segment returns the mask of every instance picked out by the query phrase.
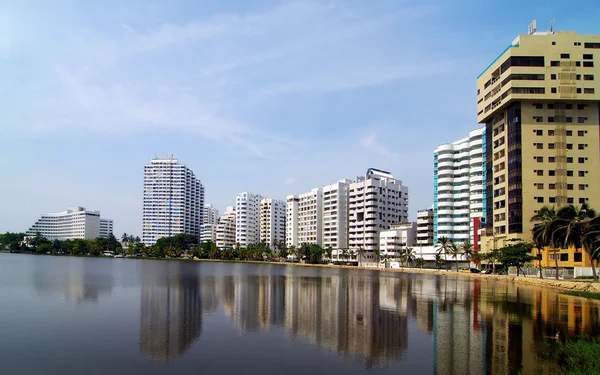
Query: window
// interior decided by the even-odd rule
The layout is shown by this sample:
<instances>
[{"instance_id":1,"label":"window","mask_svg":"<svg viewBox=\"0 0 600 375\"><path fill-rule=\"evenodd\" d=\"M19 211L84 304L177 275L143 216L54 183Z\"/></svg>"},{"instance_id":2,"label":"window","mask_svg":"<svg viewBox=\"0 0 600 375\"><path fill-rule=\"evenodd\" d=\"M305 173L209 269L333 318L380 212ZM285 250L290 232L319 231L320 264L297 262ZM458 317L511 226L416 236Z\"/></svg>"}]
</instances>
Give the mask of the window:
<instances>
[{"instance_id":1,"label":"window","mask_svg":"<svg viewBox=\"0 0 600 375\"><path fill-rule=\"evenodd\" d=\"M549 143L548 146L549 149L555 149L555 144L553 143Z\"/></svg>"},{"instance_id":2,"label":"window","mask_svg":"<svg viewBox=\"0 0 600 375\"><path fill-rule=\"evenodd\" d=\"M585 104L577 104L577 110L584 110L586 106Z\"/></svg>"},{"instance_id":3,"label":"window","mask_svg":"<svg viewBox=\"0 0 600 375\"><path fill-rule=\"evenodd\" d=\"M535 184L538 190L543 190L544 188L544 184L542 183L537 183Z\"/></svg>"},{"instance_id":4,"label":"window","mask_svg":"<svg viewBox=\"0 0 600 375\"><path fill-rule=\"evenodd\" d=\"M571 204L574 203L574 198L572 197L568 197L567 199L567 203Z\"/></svg>"},{"instance_id":5,"label":"window","mask_svg":"<svg viewBox=\"0 0 600 375\"><path fill-rule=\"evenodd\" d=\"M560 261L568 261L569 255L570 254L560 254Z\"/></svg>"},{"instance_id":6,"label":"window","mask_svg":"<svg viewBox=\"0 0 600 375\"><path fill-rule=\"evenodd\" d=\"M552 156L548 158L548 160L550 163L554 163L555 161L555 157Z\"/></svg>"},{"instance_id":7,"label":"window","mask_svg":"<svg viewBox=\"0 0 600 375\"><path fill-rule=\"evenodd\" d=\"M580 252L576 253L574 253L574 262L582 262L582 253Z\"/></svg>"},{"instance_id":8,"label":"window","mask_svg":"<svg viewBox=\"0 0 600 375\"><path fill-rule=\"evenodd\" d=\"M584 88L584 91L583 89L584 94L593 94L595 93L595 89L593 88Z\"/></svg>"},{"instance_id":9,"label":"window","mask_svg":"<svg viewBox=\"0 0 600 375\"><path fill-rule=\"evenodd\" d=\"M592 60L593 58L593 54L583 54L583 59L586 60Z\"/></svg>"},{"instance_id":10,"label":"window","mask_svg":"<svg viewBox=\"0 0 600 375\"><path fill-rule=\"evenodd\" d=\"M587 145L583 144L578 144L578 150L585 150L585 146Z\"/></svg>"},{"instance_id":11,"label":"window","mask_svg":"<svg viewBox=\"0 0 600 375\"><path fill-rule=\"evenodd\" d=\"M534 130L534 132L535 132L537 136L542 136L543 134L543 130Z\"/></svg>"},{"instance_id":12,"label":"window","mask_svg":"<svg viewBox=\"0 0 600 375\"><path fill-rule=\"evenodd\" d=\"M548 121L549 123L553 123L555 122L555 118L553 116L549 116L551 117L548 117Z\"/></svg>"},{"instance_id":13,"label":"window","mask_svg":"<svg viewBox=\"0 0 600 375\"><path fill-rule=\"evenodd\" d=\"M576 91L576 93L581 94L582 93L582 89L581 88L577 88Z\"/></svg>"},{"instance_id":14,"label":"window","mask_svg":"<svg viewBox=\"0 0 600 375\"><path fill-rule=\"evenodd\" d=\"M551 203L555 203L556 201L556 197L549 197L549 202Z\"/></svg>"},{"instance_id":15,"label":"window","mask_svg":"<svg viewBox=\"0 0 600 375\"><path fill-rule=\"evenodd\" d=\"M550 66L555 67L556 67L560 66L560 62L558 61L551 61Z\"/></svg>"},{"instance_id":16,"label":"window","mask_svg":"<svg viewBox=\"0 0 600 375\"><path fill-rule=\"evenodd\" d=\"M535 158L538 163L542 163L543 161L543 157L541 156L534 156L534 160Z\"/></svg>"},{"instance_id":17,"label":"window","mask_svg":"<svg viewBox=\"0 0 600 375\"><path fill-rule=\"evenodd\" d=\"M594 75L592 74L585 74L584 76L583 74L583 79L587 81L593 81L594 79Z\"/></svg>"},{"instance_id":18,"label":"window","mask_svg":"<svg viewBox=\"0 0 600 375\"><path fill-rule=\"evenodd\" d=\"M581 124L584 123L585 123L586 118L584 117L578 117L578 121L577 122Z\"/></svg>"},{"instance_id":19,"label":"window","mask_svg":"<svg viewBox=\"0 0 600 375\"><path fill-rule=\"evenodd\" d=\"M544 171L542 170L537 170L535 171L537 176L542 176L544 175Z\"/></svg>"},{"instance_id":20,"label":"window","mask_svg":"<svg viewBox=\"0 0 600 375\"><path fill-rule=\"evenodd\" d=\"M540 203L544 203L544 197L537 197L537 202Z\"/></svg>"},{"instance_id":21,"label":"window","mask_svg":"<svg viewBox=\"0 0 600 375\"><path fill-rule=\"evenodd\" d=\"M578 163L585 163L585 160L588 158L580 157L578 159Z\"/></svg>"},{"instance_id":22,"label":"window","mask_svg":"<svg viewBox=\"0 0 600 375\"><path fill-rule=\"evenodd\" d=\"M582 170L578 171L578 176L581 177L585 177L585 175L586 171L580 171Z\"/></svg>"},{"instance_id":23,"label":"window","mask_svg":"<svg viewBox=\"0 0 600 375\"><path fill-rule=\"evenodd\" d=\"M579 184L579 190L585 190L587 185L583 184Z\"/></svg>"},{"instance_id":24,"label":"window","mask_svg":"<svg viewBox=\"0 0 600 375\"><path fill-rule=\"evenodd\" d=\"M573 144L566 144L566 148L569 150L572 150L573 148Z\"/></svg>"},{"instance_id":25,"label":"window","mask_svg":"<svg viewBox=\"0 0 600 375\"><path fill-rule=\"evenodd\" d=\"M556 184L552 183L551 182L548 186L549 189L551 190L555 190L556 188Z\"/></svg>"},{"instance_id":26,"label":"window","mask_svg":"<svg viewBox=\"0 0 600 375\"><path fill-rule=\"evenodd\" d=\"M600 43L590 42L584 42L584 48L589 48L600 49Z\"/></svg>"},{"instance_id":27,"label":"window","mask_svg":"<svg viewBox=\"0 0 600 375\"><path fill-rule=\"evenodd\" d=\"M548 130L548 134L549 136L553 136L555 135L555 131L553 130Z\"/></svg>"},{"instance_id":28,"label":"window","mask_svg":"<svg viewBox=\"0 0 600 375\"><path fill-rule=\"evenodd\" d=\"M552 87L551 89L551 93L557 93L557 88L556 87Z\"/></svg>"},{"instance_id":29,"label":"window","mask_svg":"<svg viewBox=\"0 0 600 375\"><path fill-rule=\"evenodd\" d=\"M594 65L593 61L584 61L583 63L583 67L594 67Z\"/></svg>"},{"instance_id":30,"label":"window","mask_svg":"<svg viewBox=\"0 0 600 375\"><path fill-rule=\"evenodd\" d=\"M566 53L561 53L560 56L561 59L568 59L570 58L570 54Z\"/></svg>"},{"instance_id":31,"label":"window","mask_svg":"<svg viewBox=\"0 0 600 375\"><path fill-rule=\"evenodd\" d=\"M554 109L554 104L553 103L549 103L548 105L548 109Z\"/></svg>"},{"instance_id":32,"label":"window","mask_svg":"<svg viewBox=\"0 0 600 375\"><path fill-rule=\"evenodd\" d=\"M543 149L543 143L538 143L534 144L534 146L538 149Z\"/></svg>"},{"instance_id":33,"label":"window","mask_svg":"<svg viewBox=\"0 0 600 375\"><path fill-rule=\"evenodd\" d=\"M573 175L573 171L572 170L568 170L567 172L567 176L572 177Z\"/></svg>"},{"instance_id":34,"label":"window","mask_svg":"<svg viewBox=\"0 0 600 375\"><path fill-rule=\"evenodd\" d=\"M543 117L541 116L534 116L533 118L536 122L540 123L543 122Z\"/></svg>"},{"instance_id":35,"label":"window","mask_svg":"<svg viewBox=\"0 0 600 375\"><path fill-rule=\"evenodd\" d=\"M567 157L567 163L573 163L573 157Z\"/></svg>"},{"instance_id":36,"label":"window","mask_svg":"<svg viewBox=\"0 0 600 375\"><path fill-rule=\"evenodd\" d=\"M535 103L533 104L536 109L543 109L543 104L539 103Z\"/></svg>"},{"instance_id":37,"label":"window","mask_svg":"<svg viewBox=\"0 0 600 375\"><path fill-rule=\"evenodd\" d=\"M567 110L571 110L573 108L572 104L566 104L566 108Z\"/></svg>"},{"instance_id":38,"label":"window","mask_svg":"<svg viewBox=\"0 0 600 375\"><path fill-rule=\"evenodd\" d=\"M587 131L579 130L578 132L578 136L584 136L586 132Z\"/></svg>"},{"instance_id":39,"label":"window","mask_svg":"<svg viewBox=\"0 0 600 375\"><path fill-rule=\"evenodd\" d=\"M573 190L573 184L567 184L567 190Z\"/></svg>"},{"instance_id":40,"label":"window","mask_svg":"<svg viewBox=\"0 0 600 375\"><path fill-rule=\"evenodd\" d=\"M566 133L567 136L572 136L572 130L567 130Z\"/></svg>"},{"instance_id":41,"label":"window","mask_svg":"<svg viewBox=\"0 0 600 375\"><path fill-rule=\"evenodd\" d=\"M576 80L581 80L581 74L576 74Z\"/></svg>"},{"instance_id":42,"label":"window","mask_svg":"<svg viewBox=\"0 0 600 375\"><path fill-rule=\"evenodd\" d=\"M549 176L555 176L556 172L555 170L549 170Z\"/></svg>"},{"instance_id":43,"label":"window","mask_svg":"<svg viewBox=\"0 0 600 375\"><path fill-rule=\"evenodd\" d=\"M581 46L581 42L574 42L574 46Z\"/></svg>"},{"instance_id":44,"label":"window","mask_svg":"<svg viewBox=\"0 0 600 375\"><path fill-rule=\"evenodd\" d=\"M551 74L551 80L556 80L556 76L558 75L554 74Z\"/></svg>"},{"instance_id":45,"label":"window","mask_svg":"<svg viewBox=\"0 0 600 375\"><path fill-rule=\"evenodd\" d=\"M571 117L566 117L566 123L571 123L573 122L573 118Z\"/></svg>"},{"instance_id":46,"label":"window","mask_svg":"<svg viewBox=\"0 0 600 375\"><path fill-rule=\"evenodd\" d=\"M581 62L580 61L576 61L576 67L580 67L581 66Z\"/></svg>"}]
</instances>

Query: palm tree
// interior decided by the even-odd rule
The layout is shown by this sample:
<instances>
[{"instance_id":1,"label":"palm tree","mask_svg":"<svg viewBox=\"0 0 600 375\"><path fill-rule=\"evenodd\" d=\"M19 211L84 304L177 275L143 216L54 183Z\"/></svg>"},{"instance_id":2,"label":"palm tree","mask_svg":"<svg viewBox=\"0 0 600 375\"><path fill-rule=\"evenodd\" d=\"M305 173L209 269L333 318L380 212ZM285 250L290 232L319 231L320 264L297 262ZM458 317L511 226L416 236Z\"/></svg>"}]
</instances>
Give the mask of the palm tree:
<instances>
[{"instance_id":1,"label":"palm tree","mask_svg":"<svg viewBox=\"0 0 600 375\"><path fill-rule=\"evenodd\" d=\"M456 243L452 242L451 241L448 251L449 251L451 256L454 258L456 267L456 271L459 272L458 263L458 262L457 258L460 253L460 249L458 245Z\"/></svg>"},{"instance_id":2,"label":"palm tree","mask_svg":"<svg viewBox=\"0 0 600 375\"><path fill-rule=\"evenodd\" d=\"M325 253L329 261L332 261L332 257L333 249L330 245L325 248Z\"/></svg>"},{"instance_id":3,"label":"palm tree","mask_svg":"<svg viewBox=\"0 0 600 375\"><path fill-rule=\"evenodd\" d=\"M342 249L342 258L345 260L347 260L349 255L349 250L345 248L346 249Z\"/></svg>"},{"instance_id":4,"label":"palm tree","mask_svg":"<svg viewBox=\"0 0 600 375\"><path fill-rule=\"evenodd\" d=\"M564 243L567 248L570 245L574 246L576 251L579 249L583 249L590 257L592 264L592 269L594 281L596 283L597 279L596 269L593 260L594 259L592 251L589 247L589 242L583 240L589 229L589 224L596 216L596 212L587 205L587 203L583 203L580 207L570 205L563 207L557 212L557 216L565 223L564 227L566 230L564 238Z\"/></svg>"},{"instance_id":5,"label":"palm tree","mask_svg":"<svg viewBox=\"0 0 600 375\"><path fill-rule=\"evenodd\" d=\"M425 260L422 258L416 258L415 261L416 265L422 270L423 268L423 264L424 266Z\"/></svg>"},{"instance_id":6,"label":"palm tree","mask_svg":"<svg viewBox=\"0 0 600 375\"><path fill-rule=\"evenodd\" d=\"M445 261L442 258L440 253L438 252L436 252L434 256L435 256L435 264L437 269L439 270L440 268L441 263Z\"/></svg>"},{"instance_id":7,"label":"palm tree","mask_svg":"<svg viewBox=\"0 0 600 375\"><path fill-rule=\"evenodd\" d=\"M357 251L358 257L358 264L360 267L360 262L361 258L363 258L366 253L366 250L361 246L360 245Z\"/></svg>"},{"instance_id":8,"label":"palm tree","mask_svg":"<svg viewBox=\"0 0 600 375\"><path fill-rule=\"evenodd\" d=\"M405 250L405 254L404 254L407 265L407 267L409 263L413 263L416 258L416 256L415 252L412 247L407 247Z\"/></svg>"},{"instance_id":9,"label":"palm tree","mask_svg":"<svg viewBox=\"0 0 600 375\"><path fill-rule=\"evenodd\" d=\"M556 211L554 207L543 206L530 220L535 223L533 230L533 237L535 243L545 247L552 246L552 249L555 261L555 277L558 281L559 276L558 273L558 260L556 244L557 244L556 238L560 227Z\"/></svg>"},{"instance_id":10,"label":"palm tree","mask_svg":"<svg viewBox=\"0 0 600 375\"><path fill-rule=\"evenodd\" d=\"M444 253L444 259L447 265L447 254L449 250L452 240L451 240L444 236L443 236L438 239L438 244L440 247L437 251L437 253Z\"/></svg>"},{"instance_id":11,"label":"palm tree","mask_svg":"<svg viewBox=\"0 0 600 375\"><path fill-rule=\"evenodd\" d=\"M461 245L460 243L460 250L463 255L465 259L469 261L469 266L470 268L472 258L473 256L473 246L470 241L470 240L466 239Z\"/></svg>"}]
</instances>

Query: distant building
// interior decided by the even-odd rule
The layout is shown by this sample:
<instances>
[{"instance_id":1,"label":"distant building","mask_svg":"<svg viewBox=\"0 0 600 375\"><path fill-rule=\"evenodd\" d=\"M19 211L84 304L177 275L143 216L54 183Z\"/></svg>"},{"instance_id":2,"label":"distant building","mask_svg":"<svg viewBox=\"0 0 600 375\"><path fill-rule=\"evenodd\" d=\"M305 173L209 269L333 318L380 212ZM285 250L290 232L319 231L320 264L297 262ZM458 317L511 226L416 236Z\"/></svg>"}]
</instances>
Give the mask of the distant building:
<instances>
[{"instance_id":1,"label":"distant building","mask_svg":"<svg viewBox=\"0 0 600 375\"><path fill-rule=\"evenodd\" d=\"M49 240L60 239L58 240L77 239L94 239L100 237L106 238L113 233L113 221L109 219L104 219L100 218L100 211L89 211L82 207L76 206L60 212L42 214L26 233L29 236L34 236L38 233Z\"/></svg>"},{"instance_id":2,"label":"distant building","mask_svg":"<svg viewBox=\"0 0 600 375\"><path fill-rule=\"evenodd\" d=\"M322 218L323 188L315 188L309 192L298 195L292 195L287 197L286 206L287 204L286 224L286 228L288 228L286 240L288 246L299 246L306 243L322 245Z\"/></svg>"},{"instance_id":3,"label":"distant building","mask_svg":"<svg viewBox=\"0 0 600 375\"><path fill-rule=\"evenodd\" d=\"M322 242L323 248L332 248L332 254L336 254L342 250L348 248L348 199L349 187L352 181L348 179L344 179L330 185L324 186L322 189L323 194L322 217Z\"/></svg>"},{"instance_id":4,"label":"distant building","mask_svg":"<svg viewBox=\"0 0 600 375\"><path fill-rule=\"evenodd\" d=\"M218 209L214 208L212 204L206 204L204 207L203 220L203 224L215 224L218 222L219 216L220 214Z\"/></svg>"},{"instance_id":5,"label":"distant building","mask_svg":"<svg viewBox=\"0 0 600 375\"><path fill-rule=\"evenodd\" d=\"M154 245L159 238L172 236L177 234L184 233L200 236L200 231L203 221L204 199L204 187L191 170L184 165L178 163L176 158L153 158L150 164L144 166L143 220L142 241L145 245Z\"/></svg>"},{"instance_id":6,"label":"distant building","mask_svg":"<svg viewBox=\"0 0 600 375\"><path fill-rule=\"evenodd\" d=\"M433 246L433 229L434 225L433 208L417 210L417 240L416 244L419 246Z\"/></svg>"},{"instance_id":7,"label":"distant building","mask_svg":"<svg viewBox=\"0 0 600 375\"><path fill-rule=\"evenodd\" d=\"M233 207L227 207L225 213L221 216L217 225L216 226L216 246L221 249L226 248L233 248L235 244L236 240L236 213Z\"/></svg>"},{"instance_id":8,"label":"distant building","mask_svg":"<svg viewBox=\"0 0 600 375\"><path fill-rule=\"evenodd\" d=\"M263 197L260 195L248 192L242 192L236 196L236 208L235 206L236 216L235 218L236 224L235 228L236 232L235 242L241 246L245 247L251 244L256 244L260 242L260 203Z\"/></svg>"},{"instance_id":9,"label":"distant building","mask_svg":"<svg viewBox=\"0 0 600 375\"><path fill-rule=\"evenodd\" d=\"M414 247L416 243L417 227L416 223L413 222L401 223L391 225L390 229L379 231L379 244L380 254L395 258L399 257L403 251L410 247L410 248Z\"/></svg>"},{"instance_id":10,"label":"distant building","mask_svg":"<svg viewBox=\"0 0 600 375\"><path fill-rule=\"evenodd\" d=\"M201 242L206 242L210 241L216 243L216 239L217 229L218 224L203 224L201 228L200 241Z\"/></svg>"},{"instance_id":11,"label":"distant building","mask_svg":"<svg viewBox=\"0 0 600 375\"><path fill-rule=\"evenodd\" d=\"M286 203L285 201L267 198L260 201L260 242L265 242L271 249L275 250L275 244L280 241L284 242L285 238L286 230L285 226L286 222Z\"/></svg>"}]
</instances>

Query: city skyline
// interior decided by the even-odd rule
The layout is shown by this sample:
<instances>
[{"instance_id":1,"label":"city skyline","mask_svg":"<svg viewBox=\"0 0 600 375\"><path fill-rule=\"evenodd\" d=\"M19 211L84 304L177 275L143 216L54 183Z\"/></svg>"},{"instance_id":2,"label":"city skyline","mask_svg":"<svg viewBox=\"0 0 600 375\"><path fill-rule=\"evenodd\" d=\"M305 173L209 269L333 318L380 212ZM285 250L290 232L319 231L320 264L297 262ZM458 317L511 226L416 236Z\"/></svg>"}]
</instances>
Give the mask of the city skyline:
<instances>
[{"instance_id":1,"label":"city skyline","mask_svg":"<svg viewBox=\"0 0 600 375\"><path fill-rule=\"evenodd\" d=\"M278 200L329 183L332 169L343 179L370 167L388 169L412 189L409 218L414 221L417 210L430 207L433 200L431 150L479 127L475 115L475 78L516 35L527 33L527 24L535 17L541 30L558 14L555 29L597 34L598 7L583 6L575 10L566 4L527 3L518 14L486 4L460 4L382 1L368 6L355 2L294 1L285 3L266 0L258 4L232 1L227 4L139 3L72 4L68 7L53 7L42 1L18 2L4 7L0 43L0 63L8 78L0 90L0 109L5 115L0 134L4 142L0 157L7 184L0 185L0 231L23 232L41 212L51 212L75 205L97 208L115 221L114 232L141 235L142 202L139 166L152 156L166 152L173 153L200 177L207 188L206 201L223 210L240 191L253 191ZM492 13L507 20L502 23L483 22ZM432 108L444 117L427 116Z\"/></svg>"}]
</instances>

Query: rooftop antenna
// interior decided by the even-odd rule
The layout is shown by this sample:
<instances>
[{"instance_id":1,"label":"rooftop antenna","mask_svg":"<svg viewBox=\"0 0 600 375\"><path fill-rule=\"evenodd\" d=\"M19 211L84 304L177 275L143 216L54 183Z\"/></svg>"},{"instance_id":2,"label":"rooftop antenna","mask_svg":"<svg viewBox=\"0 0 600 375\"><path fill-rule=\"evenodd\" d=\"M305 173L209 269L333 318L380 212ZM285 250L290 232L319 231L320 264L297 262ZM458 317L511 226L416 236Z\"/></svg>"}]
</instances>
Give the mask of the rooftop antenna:
<instances>
[{"instance_id":1,"label":"rooftop antenna","mask_svg":"<svg viewBox=\"0 0 600 375\"><path fill-rule=\"evenodd\" d=\"M553 33L554 28L555 18L550 22L550 33Z\"/></svg>"},{"instance_id":2,"label":"rooftop antenna","mask_svg":"<svg viewBox=\"0 0 600 375\"><path fill-rule=\"evenodd\" d=\"M535 19L529 24L528 29L528 35L533 35L537 30L536 21Z\"/></svg>"}]
</instances>

